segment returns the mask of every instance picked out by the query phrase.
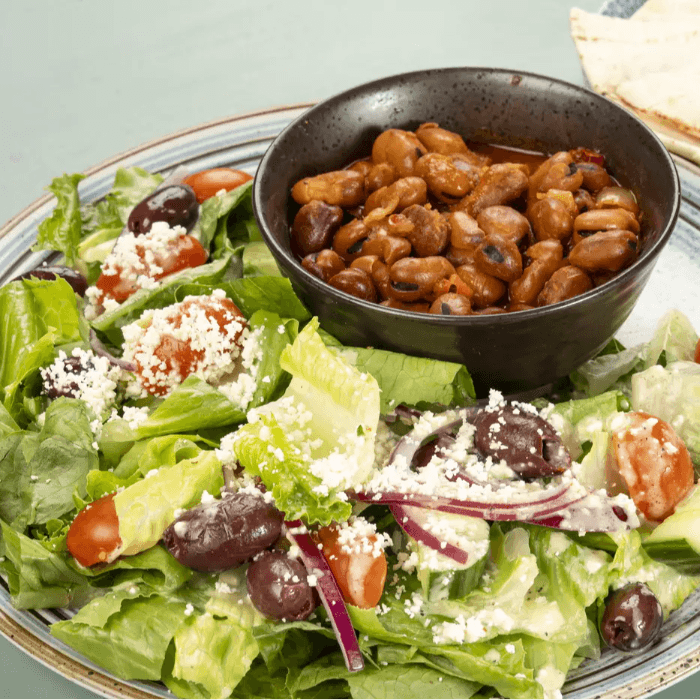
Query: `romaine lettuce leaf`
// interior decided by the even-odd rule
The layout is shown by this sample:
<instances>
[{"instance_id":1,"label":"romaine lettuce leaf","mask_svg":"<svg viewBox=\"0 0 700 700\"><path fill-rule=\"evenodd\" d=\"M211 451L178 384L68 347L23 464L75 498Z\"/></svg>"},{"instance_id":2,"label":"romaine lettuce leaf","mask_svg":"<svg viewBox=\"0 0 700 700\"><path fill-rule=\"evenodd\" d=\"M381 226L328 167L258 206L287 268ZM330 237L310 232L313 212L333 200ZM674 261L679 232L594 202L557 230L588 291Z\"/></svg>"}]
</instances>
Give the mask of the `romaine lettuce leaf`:
<instances>
[{"instance_id":1,"label":"romaine lettuce leaf","mask_svg":"<svg viewBox=\"0 0 700 700\"><path fill-rule=\"evenodd\" d=\"M381 411L384 415L401 403L421 408L435 404L464 406L474 404L475 394L473 383L466 367L460 364L410 356L399 353L368 348L348 348L340 351L343 357L353 364L359 371L371 374L378 382L381 393Z\"/></svg>"},{"instance_id":2,"label":"romaine lettuce leaf","mask_svg":"<svg viewBox=\"0 0 700 700\"><path fill-rule=\"evenodd\" d=\"M195 376L190 376L165 399L133 433L136 439L171 433L177 433L233 425L244 421L247 410L263 404L279 392L289 376L280 367L280 356L284 348L296 338L298 325L295 320L283 320L274 312L256 311L249 320L251 330L260 334L259 342L262 354L257 371L257 387L248 406L237 405L216 388Z\"/></svg>"},{"instance_id":3,"label":"romaine lettuce leaf","mask_svg":"<svg viewBox=\"0 0 700 700\"><path fill-rule=\"evenodd\" d=\"M156 595L123 600L119 612L111 615L101 627L80 621L89 614L89 607L70 620L54 623L51 628L51 634L112 673L124 679L160 680L166 652L177 630L186 620L186 603L181 600Z\"/></svg>"},{"instance_id":4,"label":"romaine lettuce leaf","mask_svg":"<svg viewBox=\"0 0 700 700\"><path fill-rule=\"evenodd\" d=\"M222 281L227 271L230 261L229 255L195 268L188 268L167 277L162 280L158 286L152 289L140 289L116 308L105 312L92 321L92 326L97 330L105 334L114 345L120 346L122 342L121 327L138 319L146 309L163 308L172 304L179 300L178 293L181 287L191 284L197 284L212 290Z\"/></svg>"},{"instance_id":5,"label":"romaine lettuce leaf","mask_svg":"<svg viewBox=\"0 0 700 700\"><path fill-rule=\"evenodd\" d=\"M646 347L644 369L648 368L656 364L666 364L678 361L693 361L695 349L698 341L698 336L688 318L678 310L671 310L660 319L653 337Z\"/></svg>"},{"instance_id":6,"label":"romaine lettuce leaf","mask_svg":"<svg viewBox=\"0 0 700 700\"><path fill-rule=\"evenodd\" d=\"M37 609L55 607L78 607L88 601L94 594L85 577L71 568L67 561L67 555L49 552L42 544L22 534L0 520L0 542L4 551L5 560L2 567L7 576L11 600L14 607L20 609Z\"/></svg>"},{"instance_id":7,"label":"romaine lettuce leaf","mask_svg":"<svg viewBox=\"0 0 700 700\"><path fill-rule=\"evenodd\" d=\"M51 216L41 222L38 226L38 235L36 243L32 250L55 250L63 253L69 266L75 265L77 253L77 247L81 237L82 229L82 221L78 188L78 184L85 176L81 174L65 174L54 179L47 189L53 193L57 199L57 204Z\"/></svg>"},{"instance_id":8,"label":"romaine lettuce leaf","mask_svg":"<svg viewBox=\"0 0 700 700\"><path fill-rule=\"evenodd\" d=\"M665 368L659 365L655 365L633 376L631 401L633 410L644 411L670 423L686 445L696 466L700 466L700 364L693 362L679 361L668 364Z\"/></svg>"},{"instance_id":9,"label":"romaine lettuce leaf","mask_svg":"<svg viewBox=\"0 0 700 700\"><path fill-rule=\"evenodd\" d=\"M37 369L53 361L56 346L81 342L86 331L79 312L74 291L64 279L52 280L31 279L11 282L0 289L0 396L11 417L23 426L34 416L28 416L23 408L23 395L36 396L40 388Z\"/></svg>"},{"instance_id":10,"label":"romaine lettuce leaf","mask_svg":"<svg viewBox=\"0 0 700 700\"><path fill-rule=\"evenodd\" d=\"M22 531L29 525L46 523L50 520L59 518L74 509L73 492L85 495L85 481L89 471L98 467L98 454L93 445L94 439L90 426L91 417L85 404L80 401L62 397L51 403L47 409L44 424L39 432L26 431L12 434L0 441L0 517Z\"/></svg>"},{"instance_id":11,"label":"romaine lettuce leaf","mask_svg":"<svg viewBox=\"0 0 700 700\"><path fill-rule=\"evenodd\" d=\"M236 457L249 473L260 476L275 498L277 506L286 513L288 519L302 518L312 522L327 524L333 520L346 520L351 510L343 490L361 485L371 469L374 459L374 443L379 416L379 388L371 375L361 373L327 348L316 331L318 323L313 319L297 337L293 344L286 347L280 358L280 366L292 375L292 379L283 397L248 414L249 423L241 427L233 436L233 449Z\"/></svg>"},{"instance_id":12,"label":"romaine lettuce leaf","mask_svg":"<svg viewBox=\"0 0 700 700\"><path fill-rule=\"evenodd\" d=\"M682 573L671 566L652 559L642 547L642 540L639 531L612 534L618 544L618 548L610 567L609 582L612 589L620 588L629 583L641 582L646 584L653 592L661 604L665 618L673 610L678 608L700 583L700 575L690 575Z\"/></svg>"},{"instance_id":13,"label":"romaine lettuce leaf","mask_svg":"<svg viewBox=\"0 0 700 700\"><path fill-rule=\"evenodd\" d=\"M135 554L151 547L159 541L165 530L175 519L175 510L182 508L189 508L199 502L205 490L217 497L223 485L223 475L220 461L213 452L203 452L192 459L185 459L172 466L161 468L158 472L135 483L116 494L113 500L119 523L122 555Z\"/></svg>"}]
</instances>

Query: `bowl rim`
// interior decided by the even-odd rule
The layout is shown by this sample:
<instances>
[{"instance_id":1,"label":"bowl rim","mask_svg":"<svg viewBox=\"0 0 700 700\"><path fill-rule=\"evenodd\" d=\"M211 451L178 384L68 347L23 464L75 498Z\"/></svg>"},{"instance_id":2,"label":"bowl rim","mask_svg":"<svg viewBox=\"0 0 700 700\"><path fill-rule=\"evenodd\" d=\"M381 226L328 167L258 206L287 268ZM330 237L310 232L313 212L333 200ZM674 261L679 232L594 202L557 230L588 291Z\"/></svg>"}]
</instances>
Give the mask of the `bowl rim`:
<instances>
[{"instance_id":1,"label":"bowl rim","mask_svg":"<svg viewBox=\"0 0 700 700\"><path fill-rule=\"evenodd\" d=\"M680 177L672 157L654 131L635 115L611 99L586 87L544 74L497 67L469 66L448 67L424 69L394 74L366 82L339 92L316 103L286 126L274 139L260 161L252 189L252 208L264 241L270 249L284 276L288 275L287 268L291 267L305 283L316 291L355 304L361 309L396 319L428 321L432 324L451 326L477 327L493 323L494 314L457 316L434 314L420 314L416 312L388 307L361 299L329 285L306 270L297 259L280 244L270 230L263 214L264 210L261 174L268 168L275 150L284 139L316 113L337 102L341 102L355 95L392 82L425 76L467 72L471 74L486 73L520 79L524 77L556 84L585 93L594 101L606 103L642 128L662 156L671 177L673 193L672 213L658 238L644 250L634 263L612 279L593 289L564 301L532 309L495 314L503 325L517 324L535 317L557 316L578 305L592 303L609 292L613 287L622 286L646 268L655 264L659 254L668 242L674 230L680 213L681 197Z\"/></svg>"}]
</instances>

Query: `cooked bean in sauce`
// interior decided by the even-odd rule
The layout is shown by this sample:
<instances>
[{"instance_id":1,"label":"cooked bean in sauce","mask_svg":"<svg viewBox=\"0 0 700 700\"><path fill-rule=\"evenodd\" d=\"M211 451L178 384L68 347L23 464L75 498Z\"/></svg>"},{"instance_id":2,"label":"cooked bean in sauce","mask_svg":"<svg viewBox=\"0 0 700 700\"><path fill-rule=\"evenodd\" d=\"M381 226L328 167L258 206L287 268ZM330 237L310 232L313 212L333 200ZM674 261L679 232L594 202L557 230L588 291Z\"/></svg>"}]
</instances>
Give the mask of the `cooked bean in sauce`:
<instances>
[{"instance_id":1,"label":"cooked bean in sauce","mask_svg":"<svg viewBox=\"0 0 700 700\"><path fill-rule=\"evenodd\" d=\"M609 281L636 260L642 247L643 226L639 207L633 192L620 186L606 167L604 155L582 147L549 155L465 141L462 136L427 121L414 132L391 128L376 137L369 157L350 163L346 169L305 178L294 185L291 195L300 208L291 228L292 247L308 272L350 295L392 308L444 315L466 315L520 311L549 305L575 297Z\"/></svg>"}]
</instances>

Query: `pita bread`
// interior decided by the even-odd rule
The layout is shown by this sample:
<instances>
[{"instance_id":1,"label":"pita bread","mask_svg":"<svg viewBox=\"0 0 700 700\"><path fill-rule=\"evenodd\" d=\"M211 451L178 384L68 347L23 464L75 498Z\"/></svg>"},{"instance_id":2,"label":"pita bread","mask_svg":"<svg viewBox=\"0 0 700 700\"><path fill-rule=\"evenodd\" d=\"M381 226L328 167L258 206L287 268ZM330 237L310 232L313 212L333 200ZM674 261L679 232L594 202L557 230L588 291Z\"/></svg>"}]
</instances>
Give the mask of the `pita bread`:
<instances>
[{"instance_id":1,"label":"pita bread","mask_svg":"<svg viewBox=\"0 0 700 700\"><path fill-rule=\"evenodd\" d=\"M700 164L700 20L700 2L696 14L674 15L670 18L660 14L662 4L668 0L648 0L654 3L654 14L660 19L632 20L597 15L574 8L571 12L571 32L585 73L594 90L611 98L637 115L656 131L668 149Z\"/></svg>"},{"instance_id":2,"label":"pita bread","mask_svg":"<svg viewBox=\"0 0 700 700\"><path fill-rule=\"evenodd\" d=\"M663 17L668 17L675 18L678 16L695 14L700 16L700 3L696 0L649 0L631 17L634 19L657 19Z\"/></svg>"}]
</instances>

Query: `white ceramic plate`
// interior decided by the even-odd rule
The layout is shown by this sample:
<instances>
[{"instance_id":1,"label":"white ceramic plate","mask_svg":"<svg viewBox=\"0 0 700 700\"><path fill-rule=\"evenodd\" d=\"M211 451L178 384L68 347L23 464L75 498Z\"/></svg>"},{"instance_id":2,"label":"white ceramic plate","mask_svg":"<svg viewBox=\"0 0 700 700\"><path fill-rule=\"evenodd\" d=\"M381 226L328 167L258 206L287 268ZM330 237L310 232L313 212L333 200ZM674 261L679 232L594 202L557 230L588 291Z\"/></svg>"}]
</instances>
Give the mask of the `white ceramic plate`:
<instances>
[{"instance_id":1,"label":"white ceramic plate","mask_svg":"<svg viewBox=\"0 0 700 700\"><path fill-rule=\"evenodd\" d=\"M258 162L272 140L286 124L301 114L309 105L301 105L230 118L193 128L152 142L91 169L80 185L81 200L88 202L100 198L110 189L117 168L137 165L153 171L166 173L179 164L187 165L192 171L226 164L254 173ZM643 654L629 657L607 649L598 661L585 664L573 673L565 688L567 697L638 697L650 695L689 675L700 667L700 589L665 623L662 641ZM682 168L684 200L678 225L633 313L617 335L625 345L632 345L649 339L659 318L671 307L679 308L690 317L696 328L700 329L700 227L700 176ZM49 635L49 624L70 615L69 611L17 611L11 605L6 585L0 578L0 632L42 663L91 691L110 697L172 697L162 685L118 680ZM0 229L0 284L51 257L48 253L31 253L29 249L36 236L37 224L51 213L56 200L47 196L28 207Z\"/></svg>"}]
</instances>

